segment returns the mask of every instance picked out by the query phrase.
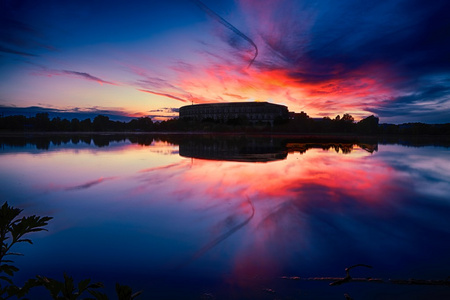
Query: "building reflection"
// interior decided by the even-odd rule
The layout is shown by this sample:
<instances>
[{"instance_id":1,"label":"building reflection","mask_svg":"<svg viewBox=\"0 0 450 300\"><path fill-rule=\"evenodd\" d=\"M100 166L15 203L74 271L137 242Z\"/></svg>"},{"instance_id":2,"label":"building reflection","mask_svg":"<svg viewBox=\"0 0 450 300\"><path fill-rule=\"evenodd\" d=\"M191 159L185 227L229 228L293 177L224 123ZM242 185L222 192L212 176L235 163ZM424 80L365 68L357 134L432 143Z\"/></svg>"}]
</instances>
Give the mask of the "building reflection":
<instances>
[{"instance_id":1,"label":"building reflection","mask_svg":"<svg viewBox=\"0 0 450 300\"><path fill-rule=\"evenodd\" d=\"M286 147L279 142L281 141L271 138L250 138L246 137L228 138L207 137L205 138L195 138L187 140L181 140L179 146L179 152L180 156L192 158L215 160L247 162L268 162L286 159L288 153Z\"/></svg>"},{"instance_id":2,"label":"building reflection","mask_svg":"<svg viewBox=\"0 0 450 300\"><path fill-rule=\"evenodd\" d=\"M355 147L363 149L370 153L372 153L378 150L378 145L377 140L361 142L357 140L332 140L312 138L298 138L266 137L250 137L207 137L183 139L179 140L179 156L201 159L230 161L249 162L268 162L286 159L287 155L297 152L303 154L312 149L333 150L339 153L348 154L352 152Z\"/></svg>"}]
</instances>

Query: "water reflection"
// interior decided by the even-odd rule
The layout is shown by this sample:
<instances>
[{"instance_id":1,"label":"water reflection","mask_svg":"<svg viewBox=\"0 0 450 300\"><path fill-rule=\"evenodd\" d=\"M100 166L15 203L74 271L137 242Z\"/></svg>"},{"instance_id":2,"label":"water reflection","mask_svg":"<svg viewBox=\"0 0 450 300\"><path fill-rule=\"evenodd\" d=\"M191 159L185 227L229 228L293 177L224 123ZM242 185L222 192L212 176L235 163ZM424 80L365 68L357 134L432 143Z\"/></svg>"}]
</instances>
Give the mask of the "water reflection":
<instances>
[{"instance_id":1,"label":"water reflection","mask_svg":"<svg viewBox=\"0 0 450 300\"><path fill-rule=\"evenodd\" d=\"M92 137L58 140L53 137L46 138L47 150L38 150L39 141L22 139L20 149L11 141L2 140L0 196L14 205L24 208L32 214L54 216L48 232L40 234L32 246L23 250L26 256L20 258L21 278L40 274L58 278L65 271L76 276L134 285L135 290L144 289L144 295L158 299L199 299L204 292L213 293L217 299L273 299L274 295L263 291L273 289L278 299L341 299L346 291L355 299L369 299L375 295L387 299L428 299L430 294L438 298L449 295L449 291L424 288L414 290L383 285L329 287L327 283L298 282L281 280L282 276L314 277L319 276L342 276L344 268L360 263L375 266L369 270L355 270L355 277L443 279L448 276L450 245L450 202L450 151L441 147L425 147L415 148L364 140L309 139L294 137L273 137L269 139L244 137L136 136L103 137L109 146L99 147Z\"/></svg>"},{"instance_id":2,"label":"water reflection","mask_svg":"<svg viewBox=\"0 0 450 300\"><path fill-rule=\"evenodd\" d=\"M113 134L99 135L86 134L74 135L50 135L46 134L27 136L6 136L0 137L0 146L5 153L9 149L13 152L21 148L25 149L48 150L65 148L71 149L95 146L101 148L126 143L136 144L146 146L151 146L156 142L161 141L170 143L179 146L179 154L184 157L216 160L250 162L267 162L286 159L288 153L298 152L302 154L311 149L333 150L349 155L355 146L372 153L378 149L378 141L374 138L362 140L350 137L345 138L321 137L257 136L231 135L171 135Z\"/></svg>"}]
</instances>

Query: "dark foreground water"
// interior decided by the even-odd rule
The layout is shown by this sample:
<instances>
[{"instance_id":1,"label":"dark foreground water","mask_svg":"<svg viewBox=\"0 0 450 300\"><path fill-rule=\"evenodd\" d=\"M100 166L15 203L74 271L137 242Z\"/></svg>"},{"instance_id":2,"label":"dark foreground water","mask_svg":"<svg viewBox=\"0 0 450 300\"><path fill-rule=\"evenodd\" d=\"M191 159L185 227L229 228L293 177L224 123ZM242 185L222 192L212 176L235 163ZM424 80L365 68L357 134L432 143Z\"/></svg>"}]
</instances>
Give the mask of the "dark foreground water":
<instances>
[{"instance_id":1,"label":"dark foreground water","mask_svg":"<svg viewBox=\"0 0 450 300\"><path fill-rule=\"evenodd\" d=\"M38 274L62 280L64 272L78 280L86 278L103 282L107 293L113 296L114 284L120 282L144 293L137 299L344 299L345 292L354 299L450 299L450 286L412 285L397 284L389 279L446 280L450 274L450 148L435 146L416 147L370 141L263 137L253 138L241 136L227 137L173 136L161 137L140 135L128 137L104 136L0 138L0 196L2 201L25 210L23 215L53 216L47 231L31 235L34 245L24 244L14 249L26 255L15 260L20 270L15 276L16 284ZM384 282L350 282L334 287L325 277L345 277L345 268L357 264L366 264L374 268L357 267L349 271L353 277L378 278ZM38 287L30 299L49 299L48 292Z\"/></svg>"}]
</instances>

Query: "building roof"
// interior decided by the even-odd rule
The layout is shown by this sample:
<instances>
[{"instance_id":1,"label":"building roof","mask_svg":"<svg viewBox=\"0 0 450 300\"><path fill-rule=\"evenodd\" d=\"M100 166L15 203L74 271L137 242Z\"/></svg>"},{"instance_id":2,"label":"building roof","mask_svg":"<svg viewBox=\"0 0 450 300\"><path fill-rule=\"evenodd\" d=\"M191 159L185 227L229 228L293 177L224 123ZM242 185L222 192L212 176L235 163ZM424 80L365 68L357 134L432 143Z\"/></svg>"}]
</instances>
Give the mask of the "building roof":
<instances>
[{"instance_id":1,"label":"building roof","mask_svg":"<svg viewBox=\"0 0 450 300\"><path fill-rule=\"evenodd\" d=\"M257 102L253 101L255 102L237 102L217 103L196 104L187 105L182 107L180 107L180 109L190 107L194 107L199 108L203 106L206 107L214 106L218 107L241 106L268 106L287 107L283 105L266 102Z\"/></svg>"}]
</instances>

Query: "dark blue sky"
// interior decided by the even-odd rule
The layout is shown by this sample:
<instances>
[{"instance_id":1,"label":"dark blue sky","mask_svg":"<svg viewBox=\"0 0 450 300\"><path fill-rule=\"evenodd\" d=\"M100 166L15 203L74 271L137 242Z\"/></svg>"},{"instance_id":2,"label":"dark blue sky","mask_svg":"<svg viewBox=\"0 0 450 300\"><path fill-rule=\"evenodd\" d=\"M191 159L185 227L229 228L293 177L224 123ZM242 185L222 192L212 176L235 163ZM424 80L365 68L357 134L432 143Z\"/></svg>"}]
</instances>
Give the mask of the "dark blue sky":
<instances>
[{"instance_id":1,"label":"dark blue sky","mask_svg":"<svg viewBox=\"0 0 450 300\"><path fill-rule=\"evenodd\" d=\"M419 121L433 123L450 122L450 2L441 0L427 1L296 1L292 0L180 1L13 1L3 0L0 5L0 106L40 106L65 111L116 111L132 116L159 115L174 116L174 108L193 103L244 101L268 101L286 105L293 111L304 111L313 117L350 113L358 119L373 114L379 116L382 122L398 123Z\"/></svg>"}]
</instances>

